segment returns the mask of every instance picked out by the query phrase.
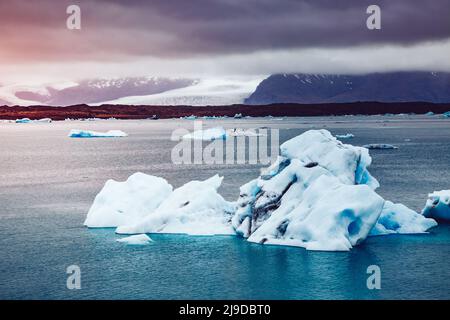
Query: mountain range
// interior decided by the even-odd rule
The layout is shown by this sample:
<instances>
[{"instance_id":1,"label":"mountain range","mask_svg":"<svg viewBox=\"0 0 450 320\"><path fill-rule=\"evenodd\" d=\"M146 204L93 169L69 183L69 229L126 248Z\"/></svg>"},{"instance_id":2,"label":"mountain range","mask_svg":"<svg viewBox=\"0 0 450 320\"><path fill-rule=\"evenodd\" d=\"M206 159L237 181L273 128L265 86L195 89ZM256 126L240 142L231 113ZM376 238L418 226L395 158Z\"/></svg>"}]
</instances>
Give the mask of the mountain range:
<instances>
[{"instance_id":1,"label":"mountain range","mask_svg":"<svg viewBox=\"0 0 450 320\"><path fill-rule=\"evenodd\" d=\"M133 77L106 79L89 79L78 82L60 83L36 86L16 85L0 85L0 105L36 105L65 106L81 104L97 105L106 104L131 105L190 105L194 106L209 105L213 106L239 104L261 105L279 103L294 103L307 104L361 102L420 102L443 103L450 102L450 73L436 72L390 72L358 75L316 74L277 74L264 78L260 77L199 79L181 78Z\"/></svg>"},{"instance_id":2,"label":"mountain range","mask_svg":"<svg viewBox=\"0 0 450 320\"><path fill-rule=\"evenodd\" d=\"M322 103L375 102L422 102L443 103L450 102L450 73L424 72L393 72L389 73L377 73L361 75L337 75L315 74L283 74L273 75L262 81L251 95L245 100L246 104L259 105L277 103L299 103L303 104Z\"/></svg>"}]
</instances>

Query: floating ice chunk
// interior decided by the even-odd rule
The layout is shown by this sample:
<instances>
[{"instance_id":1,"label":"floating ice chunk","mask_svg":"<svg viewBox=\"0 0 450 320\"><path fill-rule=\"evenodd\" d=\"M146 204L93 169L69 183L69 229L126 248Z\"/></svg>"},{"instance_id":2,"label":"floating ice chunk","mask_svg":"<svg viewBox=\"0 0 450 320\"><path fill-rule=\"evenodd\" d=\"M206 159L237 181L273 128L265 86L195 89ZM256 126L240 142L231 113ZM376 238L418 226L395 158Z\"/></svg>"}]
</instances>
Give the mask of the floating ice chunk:
<instances>
[{"instance_id":1,"label":"floating ice chunk","mask_svg":"<svg viewBox=\"0 0 450 320\"><path fill-rule=\"evenodd\" d=\"M444 190L440 191L436 191L428 195L428 199L422 213L426 217L432 217L445 220L450 220L450 190Z\"/></svg>"},{"instance_id":2,"label":"floating ice chunk","mask_svg":"<svg viewBox=\"0 0 450 320\"><path fill-rule=\"evenodd\" d=\"M350 139L355 137L355 135L351 133L346 133L348 134L338 135L334 136L339 139Z\"/></svg>"},{"instance_id":3,"label":"floating ice chunk","mask_svg":"<svg viewBox=\"0 0 450 320\"><path fill-rule=\"evenodd\" d=\"M31 119L27 118L24 118L20 119L16 119L15 122L18 123L32 123L33 121Z\"/></svg>"},{"instance_id":4,"label":"floating ice chunk","mask_svg":"<svg viewBox=\"0 0 450 320\"><path fill-rule=\"evenodd\" d=\"M376 222L382 210L384 200L366 185L347 185L340 182L335 176L320 175L317 179L313 180L310 186L305 188L304 181L298 180L292 184L281 201L281 204L260 227L253 232L247 240L251 242L270 244L290 245L303 247L309 250L344 251L348 250L365 239ZM321 168L313 168L308 170L317 171Z\"/></svg>"},{"instance_id":5,"label":"floating ice chunk","mask_svg":"<svg viewBox=\"0 0 450 320\"><path fill-rule=\"evenodd\" d=\"M375 189L379 186L378 181L370 175L367 169L370 165L372 160L367 149L342 143L332 136L330 132L326 130L309 130L302 134L283 143L280 148L282 156L291 159L295 158L301 160L304 164L312 163L316 163L327 170L332 174L340 179L343 183L350 184L366 184Z\"/></svg>"},{"instance_id":6,"label":"floating ice chunk","mask_svg":"<svg viewBox=\"0 0 450 320\"><path fill-rule=\"evenodd\" d=\"M34 121L36 122L41 123L51 123L52 121L52 119L50 118L44 118L40 119Z\"/></svg>"},{"instance_id":7,"label":"floating ice chunk","mask_svg":"<svg viewBox=\"0 0 450 320\"><path fill-rule=\"evenodd\" d=\"M424 233L429 229L437 225L436 221L425 217L408 208L402 204L395 204L390 201L386 201L385 203L379 219L373 229L371 230L370 235L402 234L409 234Z\"/></svg>"},{"instance_id":8,"label":"floating ice chunk","mask_svg":"<svg viewBox=\"0 0 450 320\"><path fill-rule=\"evenodd\" d=\"M243 117L242 113L238 113L234 115L234 117L235 119L239 119L243 118Z\"/></svg>"},{"instance_id":9,"label":"floating ice chunk","mask_svg":"<svg viewBox=\"0 0 450 320\"><path fill-rule=\"evenodd\" d=\"M197 118L197 116L193 115L189 116L185 116L184 119L189 120L196 120Z\"/></svg>"},{"instance_id":10,"label":"floating ice chunk","mask_svg":"<svg viewBox=\"0 0 450 320\"><path fill-rule=\"evenodd\" d=\"M116 240L117 242L121 242L125 243L129 245L146 245L154 241L147 235L145 234L140 234L138 235L134 235L122 238Z\"/></svg>"},{"instance_id":11,"label":"floating ice chunk","mask_svg":"<svg viewBox=\"0 0 450 320\"><path fill-rule=\"evenodd\" d=\"M261 133L251 129L243 130L245 129L233 128L235 129L231 129L227 130L227 136L234 136L232 137L243 136L254 137L261 136L265 136L266 134Z\"/></svg>"},{"instance_id":12,"label":"floating ice chunk","mask_svg":"<svg viewBox=\"0 0 450 320\"><path fill-rule=\"evenodd\" d=\"M425 114L427 116L433 116L434 114L435 113L430 111Z\"/></svg>"},{"instance_id":13,"label":"floating ice chunk","mask_svg":"<svg viewBox=\"0 0 450 320\"><path fill-rule=\"evenodd\" d=\"M390 144L367 144L362 147L369 149L398 149L398 147Z\"/></svg>"},{"instance_id":14,"label":"floating ice chunk","mask_svg":"<svg viewBox=\"0 0 450 320\"><path fill-rule=\"evenodd\" d=\"M241 187L236 212L232 220L232 224L237 234L247 238L252 242L267 244L287 245L303 247L309 250L331 250L335 251L348 250L362 241L369 235L396 233L417 233L424 232L437 224L434 220L425 218L404 206L383 200L374 190L378 183L367 170L371 160L367 149L343 144L336 140L327 130L309 131L288 141L281 146L281 155L269 168L262 170L259 178L251 181Z\"/></svg>"},{"instance_id":15,"label":"floating ice chunk","mask_svg":"<svg viewBox=\"0 0 450 320\"><path fill-rule=\"evenodd\" d=\"M181 233L195 235L209 235L222 234L227 235L234 234L234 230L231 226L231 217L235 210L234 204L226 201L217 191L222 182L223 178L216 175L204 181L192 181L173 191L160 205L157 209L149 213L142 219L137 222L120 226L115 231L120 234L149 233Z\"/></svg>"},{"instance_id":16,"label":"floating ice chunk","mask_svg":"<svg viewBox=\"0 0 450 320\"><path fill-rule=\"evenodd\" d=\"M443 117L446 118L450 118L450 111L443 113Z\"/></svg>"},{"instance_id":17,"label":"floating ice chunk","mask_svg":"<svg viewBox=\"0 0 450 320\"><path fill-rule=\"evenodd\" d=\"M123 224L136 222L154 210L169 196L172 191L172 187L165 179L141 173L135 173L124 182L119 182L112 180L108 180L103 188L96 197L93 204L90 209L84 224L89 227L116 227Z\"/></svg>"},{"instance_id":18,"label":"floating ice chunk","mask_svg":"<svg viewBox=\"0 0 450 320\"><path fill-rule=\"evenodd\" d=\"M74 138L110 138L121 137L125 137L129 136L124 132L119 130L112 130L105 132L88 131L84 130L78 130L74 129L70 131L69 136L69 137Z\"/></svg>"},{"instance_id":19,"label":"floating ice chunk","mask_svg":"<svg viewBox=\"0 0 450 320\"><path fill-rule=\"evenodd\" d=\"M207 141L220 140L224 140L227 138L227 134L226 130L222 127L217 127L215 128L211 128L203 130L198 130L183 136L182 139L188 140L192 139L193 140L200 140Z\"/></svg>"}]
</instances>

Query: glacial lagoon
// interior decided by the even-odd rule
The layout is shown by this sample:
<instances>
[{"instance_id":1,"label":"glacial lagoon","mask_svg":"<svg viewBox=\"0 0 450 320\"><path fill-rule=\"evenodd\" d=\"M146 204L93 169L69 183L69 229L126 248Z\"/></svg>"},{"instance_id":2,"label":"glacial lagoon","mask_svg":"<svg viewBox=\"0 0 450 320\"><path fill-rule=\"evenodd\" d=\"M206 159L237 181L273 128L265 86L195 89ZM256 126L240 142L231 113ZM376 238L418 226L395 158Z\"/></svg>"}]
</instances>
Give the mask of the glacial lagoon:
<instances>
[{"instance_id":1,"label":"glacial lagoon","mask_svg":"<svg viewBox=\"0 0 450 320\"><path fill-rule=\"evenodd\" d=\"M234 236L196 237L181 235L150 235L154 242L145 246L129 246L115 241L122 236L114 234L114 229L87 229L82 224L96 195L108 179L124 180L137 171L163 177L176 187L192 180L206 179L217 173L225 177L220 192L228 200L235 200L239 193L239 186L257 177L262 165L179 165L171 163L171 150L177 143L170 140L171 133L178 128L193 129L192 120L172 120L77 121L24 124L0 123L0 227L1 231L0 298L7 299L354 299L450 299L450 285L450 224L441 223L427 235L397 235L367 238L365 242L348 252L312 252L301 248L253 244ZM354 145L377 144L393 144L399 149L370 151L373 161L369 171L380 181L381 187L376 191L384 198L402 203L419 212L425 204L427 194L435 190L450 189L450 120L435 116L400 116L222 119L204 120L208 127L221 126L228 128L279 128L281 143L310 129L326 129L335 134L354 134L353 138L343 141ZM74 128L95 131L122 130L130 136L118 139L71 139L66 136ZM81 290L67 290L66 267L77 264L81 270ZM378 265L381 270L381 290L369 290L366 285L368 265Z\"/></svg>"}]
</instances>

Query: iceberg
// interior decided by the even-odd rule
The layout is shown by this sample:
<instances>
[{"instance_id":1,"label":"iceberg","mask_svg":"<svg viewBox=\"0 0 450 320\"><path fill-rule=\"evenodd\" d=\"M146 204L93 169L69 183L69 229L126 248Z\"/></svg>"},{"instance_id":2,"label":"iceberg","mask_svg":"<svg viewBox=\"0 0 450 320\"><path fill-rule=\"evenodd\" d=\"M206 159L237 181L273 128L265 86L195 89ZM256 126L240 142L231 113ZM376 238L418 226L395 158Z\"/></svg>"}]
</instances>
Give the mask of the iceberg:
<instances>
[{"instance_id":1,"label":"iceberg","mask_svg":"<svg viewBox=\"0 0 450 320\"><path fill-rule=\"evenodd\" d=\"M95 200L86 218L85 225L99 227L117 227L116 234L176 233L195 235L239 235L254 243L304 247L308 250L347 251L364 241L369 236L393 234L422 233L435 226L436 222L425 214L421 215L403 205L385 200L375 192L380 183L367 171L372 161L368 149L341 143L326 130L310 130L284 143L280 146L280 154L273 164L262 170L259 177L241 186L238 202L228 202L217 192L224 178L217 175L203 181L191 181L176 189L163 179L138 173L132 176L125 182L108 181ZM445 198L440 197L448 210L448 191ZM433 199L432 203L435 207L439 203Z\"/></svg>"},{"instance_id":2,"label":"iceberg","mask_svg":"<svg viewBox=\"0 0 450 320\"><path fill-rule=\"evenodd\" d=\"M100 227L114 227L139 220L158 207L171 193L173 188L165 179L141 173L135 173L124 182L118 182L114 180L108 180L101 191L96 197L87 215L84 225L91 228Z\"/></svg>"},{"instance_id":3,"label":"iceberg","mask_svg":"<svg viewBox=\"0 0 450 320\"><path fill-rule=\"evenodd\" d=\"M312 250L345 251L360 243L368 236L395 233L421 233L436 225L435 221L424 217L402 205L386 201L374 191L379 185L376 179L372 177L367 169L372 160L367 149L344 144L331 135L327 130L311 130L280 145L281 154L274 164L261 172L260 177L242 186L237 204L237 210L232 220L236 233L255 243L297 246Z\"/></svg>"},{"instance_id":4,"label":"iceberg","mask_svg":"<svg viewBox=\"0 0 450 320\"><path fill-rule=\"evenodd\" d=\"M431 217L444 220L450 220L450 190L444 190L440 191L436 191L428 195L428 199L424 208L422 211L423 216L427 217Z\"/></svg>"},{"instance_id":5,"label":"iceberg","mask_svg":"<svg viewBox=\"0 0 450 320\"><path fill-rule=\"evenodd\" d=\"M153 233L178 233L194 235L233 235L234 231L231 225L231 218L235 210L234 204L226 201L217 191L222 182L223 178L216 175L204 181L192 181L174 190L154 211L148 211L148 214L137 222L120 225L115 231L120 234Z\"/></svg>"},{"instance_id":6,"label":"iceberg","mask_svg":"<svg viewBox=\"0 0 450 320\"><path fill-rule=\"evenodd\" d=\"M146 245L154 241L147 235L145 234L140 234L138 235L134 235L122 238L116 240L117 242L121 242L125 243L129 245Z\"/></svg>"},{"instance_id":7,"label":"iceberg","mask_svg":"<svg viewBox=\"0 0 450 320\"><path fill-rule=\"evenodd\" d=\"M338 135L334 136L339 139L350 139L355 137L355 135L350 133L346 133L348 134Z\"/></svg>"},{"instance_id":8,"label":"iceberg","mask_svg":"<svg viewBox=\"0 0 450 320\"><path fill-rule=\"evenodd\" d=\"M208 141L219 140L223 140L227 139L227 133L225 129L221 127L214 127L216 128L211 128L203 130L197 130L191 133L184 135L183 135L182 139L187 140L199 140Z\"/></svg>"},{"instance_id":9,"label":"iceberg","mask_svg":"<svg viewBox=\"0 0 450 320\"><path fill-rule=\"evenodd\" d=\"M27 118L24 118L20 119L16 119L15 122L18 123L32 123L33 121L31 119Z\"/></svg>"},{"instance_id":10,"label":"iceberg","mask_svg":"<svg viewBox=\"0 0 450 320\"><path fill-rule=\"evenodd\" d=\"M122 137L126 137L128 136L125 132L118 130L112 130L105 132L101 132L82 130L72 129L74 130L71 130L68 136L72 138L111 138Z\"/></svg>"},{"instance_id":11,"label":"iceberg","mask_svg":"<svg viewBox=\"0 0 450 320\"><path fill-rule=\"evenodd\" d=\"M367 144L362 147L369 149L398 149L398 147L390 144Z\"/></svg>"},{"instance_id":12,"label":"iceberg","mask_svg":"<svg viewBox=\"0 0 450 320\"><path fill-rule=\"evenodd\" d=\"M266 134L261 133L257 132L254 130L250 129L244 130L245 129L233 128L235 129L231 129L227 130L227 136L237 137L240 136L256 137L261 136L266 136Z\"/></svg>"},{"instance_id":13,"label":"iceberg","mask_svg":"<svg viewBox=\"0 0 450 320\"><path fill-rule=\"evenodd\" d=\"M446 118L450 118L450 111L446 111L448 112L443 113L443 117Z\"/></svg>"}]
</instances>

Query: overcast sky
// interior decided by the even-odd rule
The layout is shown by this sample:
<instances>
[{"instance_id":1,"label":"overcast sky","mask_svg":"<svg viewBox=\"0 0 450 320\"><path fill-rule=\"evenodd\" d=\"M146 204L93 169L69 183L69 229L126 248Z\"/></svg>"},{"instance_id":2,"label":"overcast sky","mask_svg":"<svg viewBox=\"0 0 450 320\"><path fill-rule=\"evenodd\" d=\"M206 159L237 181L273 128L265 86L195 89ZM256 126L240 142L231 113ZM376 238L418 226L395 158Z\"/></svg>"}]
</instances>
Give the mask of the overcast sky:
<instances>
[{"instance_id":1,"label":"overcast sky","mask_svg":"<svg viewBox=\"0 0 450 320\"><path fill-rule=\"evenodd\" d=\"M450 71L450 0L349 0L345 1L327 0L126 0L84 0L80 1L52 0L0 0L0 82L45 81L99 77L153 75L180 76L248 76L287 72L350 73L395 70L417 70ZM81 8L82 30L67 30L66 25L66 7L71 4L78 4ZM366 29L367 8L371 3L381 6L382 30Z\"/></svg>"}]
</instances>

